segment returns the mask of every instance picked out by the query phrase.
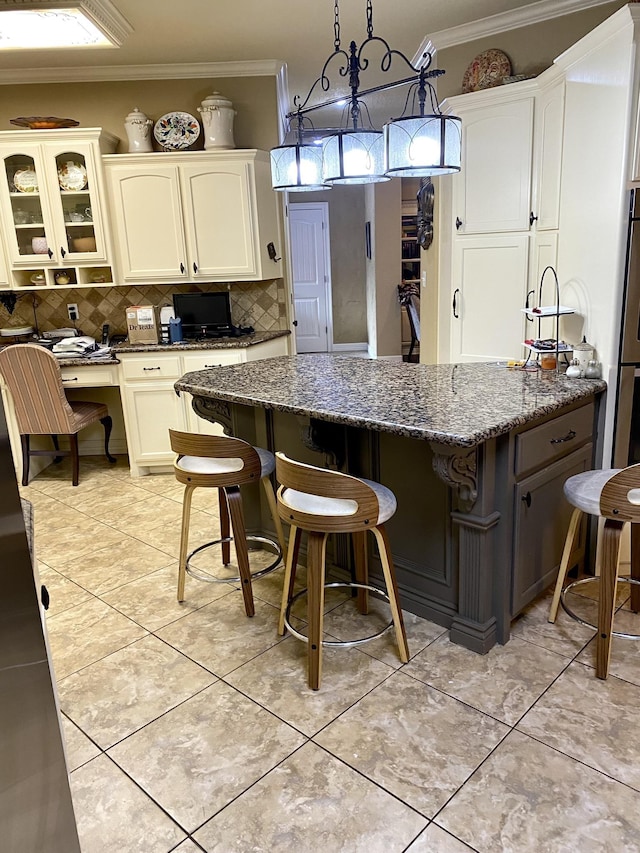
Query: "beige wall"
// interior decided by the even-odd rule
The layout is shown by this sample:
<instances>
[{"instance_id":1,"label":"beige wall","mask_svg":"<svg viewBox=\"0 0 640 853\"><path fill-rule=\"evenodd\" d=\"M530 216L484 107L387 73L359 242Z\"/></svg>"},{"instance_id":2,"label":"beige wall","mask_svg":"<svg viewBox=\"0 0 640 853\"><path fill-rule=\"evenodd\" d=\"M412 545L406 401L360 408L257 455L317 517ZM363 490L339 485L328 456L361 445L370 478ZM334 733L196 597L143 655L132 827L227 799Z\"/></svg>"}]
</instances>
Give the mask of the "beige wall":
<instances>
[{"instance_id":1,"label":"beige wall","mask_svg":"<svg viewBox=\"0 0 640 853\"><path fill-rule=\"evenodd\" d=\"M438 80L438 95L440 99L461 93L462 80L467 67L477 55L488 49L497 48L507 54L511 61L513 74L525 74L536 75L553 64L554 59L616 11L627 3L622 0L617 1L535 25L513 30L438 51L436 65L447 73Z\"/></svg>"},{"instance_id":2,"label":"beige wall","mask_svg":"<svg viewBox=\"0 0 640 853\"><path fill-rule=\"evenodd\" d=\"M73 118L85 127L101 127L120 138L119 154L128 150L124 119L133 108L137 107L154 120L171 111L186 111L199 118L197 108L206 96L218 90L232 101L237 112L234 124L234 140L238 148L258 148L268 150L278 143L278 131L275 77L248 77L242 78L199 79L41 84L0 86L0 130L16 129L9 121L14 117L37 115ZM205 146L202 133L194 148L201 149Z\"/></svg>"},{"instance_id":3,"label":"beige wall","mask_svg":"<svg viewBox=\"0 0 640 853\"><path fill-rule=\"evenodd\" d=\"M369 354L375 357L401 357L401 323L397 287L400 282L401 268L401 218L402 182L397 179L386 182L367 185L365 191L365 214L371 223L372 259L367 261L366 278L369 338Z\"/></svg>"}]
</instances>

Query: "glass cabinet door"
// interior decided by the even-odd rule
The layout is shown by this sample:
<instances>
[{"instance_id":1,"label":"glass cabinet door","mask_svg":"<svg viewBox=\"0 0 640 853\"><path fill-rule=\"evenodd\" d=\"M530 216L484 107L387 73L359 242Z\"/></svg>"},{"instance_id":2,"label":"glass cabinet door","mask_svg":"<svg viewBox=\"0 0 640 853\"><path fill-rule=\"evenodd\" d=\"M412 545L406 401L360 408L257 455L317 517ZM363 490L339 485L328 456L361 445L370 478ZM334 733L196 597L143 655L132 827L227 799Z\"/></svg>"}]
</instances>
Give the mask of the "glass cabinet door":
<instances>
[{"instance_id":1,"label":"glass cabinet door","mask_svg":"<svg viewBox=\"0 0 640 853\"><path fill-rule=\"evenodd\" d=\"M43 193L45 184L41 166L34 155L27 153L17 153L4 157L3 161L5 186L7 190L9 202L9 214L11 221L6 223L6 232L10 243L15 242L10 248L16 256L16 260L23 259L41 263L50 261L53 256L47 232Z\"/></svg>"},{"instance_id":2,"label":"glass cabinet door","mask_svg":"<svg viewBox=\"0 0 640 853\"><path fill-rule=\"evenodd\" d=\"M60 253L64 259L68 253L73 257L86 255L93 256L99 251L99 243L94 215L98 216L98 207L94 203L92 196L96 188L93 186L94 176L89 156L77 150L56 153L54 166L57 184L57 199L51 199L55 217L56 208L62 219L62 230L60 234Z\"/></svg>"}]
</instances>

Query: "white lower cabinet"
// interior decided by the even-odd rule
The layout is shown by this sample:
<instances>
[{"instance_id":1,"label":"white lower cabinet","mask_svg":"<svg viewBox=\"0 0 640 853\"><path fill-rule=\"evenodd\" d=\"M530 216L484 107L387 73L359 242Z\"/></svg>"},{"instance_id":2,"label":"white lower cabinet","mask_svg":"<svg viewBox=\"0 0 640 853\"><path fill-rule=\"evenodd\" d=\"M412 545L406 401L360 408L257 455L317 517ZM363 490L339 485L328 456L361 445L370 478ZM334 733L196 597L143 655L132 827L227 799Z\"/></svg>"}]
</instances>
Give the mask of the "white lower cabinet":
<instances>
[{"instance_id":1,"label":"white lower cabinet","mask_svg":"<svg viewBox=\"0 0 640 853\"><path fill-rule=\"evenodd\" d=\"M287 337L282 337L248 347L172 352L118 353L121 363L121 389L131 472L133 477L147 474L153 469L171 466L175 457L170 447L169 428L205 434L223 434L222 427L200 417L193 411L191 394L176 395L174 382L186 373L275 356L287 354Z\"/></svg>"}]
</instances>

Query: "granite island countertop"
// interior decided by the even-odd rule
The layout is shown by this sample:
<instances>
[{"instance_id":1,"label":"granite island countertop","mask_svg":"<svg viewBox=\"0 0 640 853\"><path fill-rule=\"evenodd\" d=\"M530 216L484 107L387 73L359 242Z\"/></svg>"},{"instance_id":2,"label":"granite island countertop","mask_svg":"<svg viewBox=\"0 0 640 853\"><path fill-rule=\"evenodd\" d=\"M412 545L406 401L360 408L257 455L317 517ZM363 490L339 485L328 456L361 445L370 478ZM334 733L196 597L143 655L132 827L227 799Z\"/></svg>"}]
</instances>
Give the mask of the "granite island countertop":
<instances>
[{"instance_id":1,"label":"granite island countertop","mask_svg":"<svg viewBox=\"0 0 640 853\"><path fill-rule=\"evenodd\" d=\"M179 351L244 348L277 338L287 336L292 333L288 330L276 330L274 331L257 331L251 334L238 337L225 337L202 340L184 340L178 343L161 344L145 343L133 343L125 342L112 347L114 353L164 352Z\"/></svg>"},{"instance_id":2,"label":"granite island countertop","mask_svg":"<svg viewBox=\"0 0 640 853\"><path fill-rule=\"evenodd\" d=\"M552 371L533 372L508 369L495 363L477 363L425 365L316 354L272 358L250 363L187 373L175 383L176 390L207 398L277 410L454 446L473 446L605 390L607 384L603 380L569 379Z\"/></svg>"}]
</instances>

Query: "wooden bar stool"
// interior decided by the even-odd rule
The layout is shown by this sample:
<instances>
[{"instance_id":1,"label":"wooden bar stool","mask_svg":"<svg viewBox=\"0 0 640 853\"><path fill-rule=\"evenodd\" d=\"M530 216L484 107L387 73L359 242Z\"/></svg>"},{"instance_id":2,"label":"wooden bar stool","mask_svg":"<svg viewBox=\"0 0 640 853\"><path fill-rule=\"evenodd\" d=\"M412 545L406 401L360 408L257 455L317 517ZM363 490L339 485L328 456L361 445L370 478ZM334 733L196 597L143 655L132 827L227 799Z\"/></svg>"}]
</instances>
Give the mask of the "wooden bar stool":
<instances>
[{"instance_id":1,"label":"wooden bar stool","mask_svg":"<svg viewBox=\"0 0 640 853\"><path fill-rule=\"evenodd\" d=\"M575 620L597 631L596 644L596 677L606 679L608 675L612 636L640 640L640 635L612 631L616 604L616 594L618 579L632 584L631 610L640 610L639 548L640 520L640 464L622 469L608 469L589 471L570 477L564 484L564 495L575 508L570 522L548 620L555 623L559 604ZM602 536L600 578L584 578L573 582L563 589L571 555L583 513L605 518ZM578 585L599 582L598 624L594 625L585 621L572 611L565 600L566 593ZM632 524L631 577L619 577L618 569L621 534L626 521Z\"/></svg>"},{"instance_id":2,"label":"wooden bar stool","mask_svg":"<svg viewBox=\"0 0 640 853\"><path fill-rule=\"evenodd\" d=\"M393 625L401 662L408 662L409 654L390 547L384 524L396 511L396 499L392 492L381 484L290 460L279 451L276 455L276 477L280 485L277 494L277 505L280 516L291 525L278 634L283 635L286 627L294 636L308 643L308 683L316 691L321 685L322 645L351 646L374 639ZM328 584L358 588L358 609L367 613L367 591L379 592L389 603L393 620L382 631L365 638L347 643L322 641L323 627L326 541L329 533L351 533L354 538L356 582L352 584ZM293 586L302 530L308 531L307 563L308 587L307 591L308 639L291 627L288 616L293 597ZM369 529L374 536L378 545L387 593L368 584L366 560L366 533Z\"/></svg>"},{"instance_id":3,"label":"wooden bar stool","mask_svg":"<svg viewBox=\"0 0 640 853\"><path fill-rule=\"evenodd\" d=\"M275 470L275 460L273 454L239 439L225 436L210 436L170 430L171 448L179 456L173 466L177 480L185 485L183 503L177 597L180 602L184 601L186 573L204 582L240 582L247 616L255 615L251 581L276 569L286 551L284 536L269 475ZM221 538L203 545L188 554L188 543L191 507L193 491L198 487L217 488L220 512ZM278 542L269 538L246 535L240 485L258 481L262 482L276 529ZM224 566L230 563L230 542L234 543L240 576L233 578L220 578L199 572L189 564L195 554L220 544ZM260 543L276 557L267 567L252 573L250 568L247 541Z\"/></svg>"}]
</instances>

